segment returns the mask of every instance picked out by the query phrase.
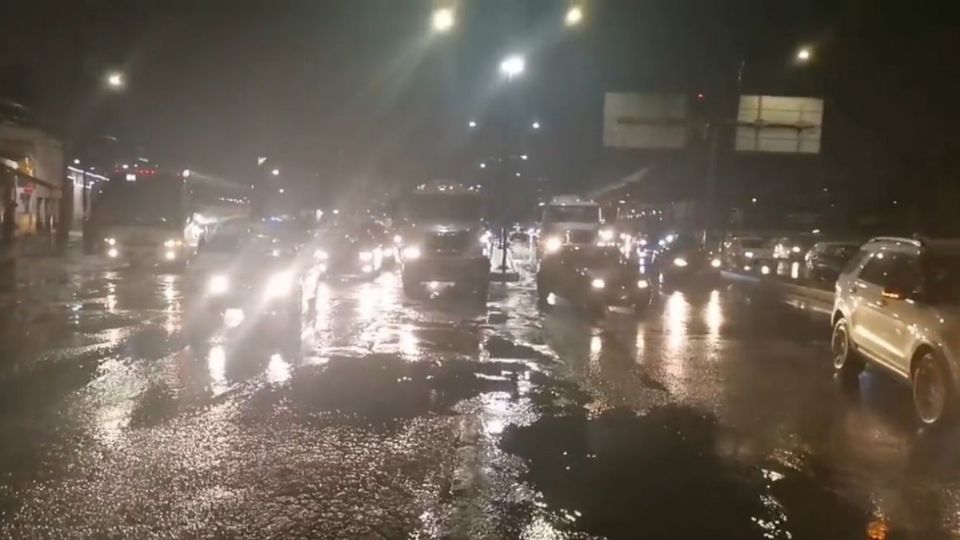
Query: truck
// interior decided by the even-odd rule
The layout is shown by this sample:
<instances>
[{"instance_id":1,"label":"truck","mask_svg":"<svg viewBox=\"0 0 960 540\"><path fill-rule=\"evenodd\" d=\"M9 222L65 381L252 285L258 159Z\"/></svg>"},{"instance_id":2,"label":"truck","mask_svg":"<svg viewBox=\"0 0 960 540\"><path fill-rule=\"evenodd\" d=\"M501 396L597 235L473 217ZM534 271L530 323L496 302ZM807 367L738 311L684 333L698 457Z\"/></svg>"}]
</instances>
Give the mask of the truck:
<instances>
[{"instance_id":1,"label":"truck","mask_svg":"<svg viewBox=\"0 0 960 540\"><path fill-rule=\"evenodd\" d=\"M551 255L559 251L562 246L570 244L592 244L596 242L601 231L601 212L600 207L595 201L585 200L576 195L561 195L552 198L543 208L540 234L537 246L537 254L538 258Z\"/></svg>"},{"instance_id":2,"label":"truck","mask_svg":"<svg viewBox=\"0 0 960 540\"><path fill-rule=\"evenodd\" d=\"M419 186L401 200L398 225L399 257L403 289L410 296L424 283L450 283L470 289L482 301L486 301L490 277L490 258L491 245L483 224L487 200L476 186L468 187L451 181L436 181Z\"/></svg>"},{"instance_id":3,"label":"truck","mask_svg":"<svg viewBox=\"0 0 960 540\"><path fill-rule=\"evenodd\" d=\"M249 215L249 196L243 186L219 179L192 176L188 170L176 173L139 165L135 167L119 168L98 185L91 206L90 215L84 226L84 243L89 251L100 253L108 258L136 265L151 265L175 268L182 268L211 231L219 224Z\"/></svg>"}]
</instances>

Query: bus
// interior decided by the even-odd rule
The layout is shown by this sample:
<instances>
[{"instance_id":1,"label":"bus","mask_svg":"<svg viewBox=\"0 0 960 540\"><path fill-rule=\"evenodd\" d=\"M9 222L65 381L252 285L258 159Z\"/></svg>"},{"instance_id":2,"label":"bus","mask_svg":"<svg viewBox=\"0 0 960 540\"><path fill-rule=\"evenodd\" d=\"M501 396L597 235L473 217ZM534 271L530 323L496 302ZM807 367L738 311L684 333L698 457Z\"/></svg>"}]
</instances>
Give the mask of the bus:
<instances>
[{"instance_id":1,"label":"bus","mask_svg":"<svg viewBox=\"0 0 960 540\"><path fill-rule=\"evenodd\" d=\"M108 258L136 265L143 264L182 267L193 254L206 234L223 222L248 216L250 207L249 191L246 187L221 179L193 174L188 171L174 173L153 168L138 167L133 169L118 169L98 185L92 199L90 214L84 228L84 242L89 250L100 253Z\"/></svg>"}]
</instances>

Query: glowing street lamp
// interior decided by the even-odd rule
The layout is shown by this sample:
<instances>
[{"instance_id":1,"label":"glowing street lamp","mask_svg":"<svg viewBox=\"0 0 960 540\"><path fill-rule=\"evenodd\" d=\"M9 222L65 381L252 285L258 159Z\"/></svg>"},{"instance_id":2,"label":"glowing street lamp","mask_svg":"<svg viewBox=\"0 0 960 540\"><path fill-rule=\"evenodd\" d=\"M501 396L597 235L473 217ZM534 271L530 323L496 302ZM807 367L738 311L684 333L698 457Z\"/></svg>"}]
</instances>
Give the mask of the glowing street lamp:
<instances>
[{"instance_id":1,"label":"glowing street lamp","mask_svg":"<svg viewBox=\"0 0 960 540\"><path fill-rule=\"evenodd\" d=\"M473 120L470 120L468 123L468 127L471 128L476 128L477 126L477 122Z\"/></svg>"},{"instance_id":2,"label":"glowing street lamp","mask_svg":"<svg viewBox=\"0 0 960 540\"><path fill-rule=\"evenodd\" d=\"M525 70L525 59L519 55L511 55L502 60L500 67L500 72L510 80L522 74Z\"/></svg>"},{"instance_id":3,"label":"glowing street lamp","mask_svg":"<svg viewBox=\"0 0 960 540\"><path fill-rule=\"evenodd\" d=\"M280 175L280 171L278 168L274 168L273 170L272 168L271 174L274 176L278 176Z\"/></svg>"},{"instance_id":4,"label":"glowing street lamp","mask_svg":"<svg viewBox=\"0 0 960 540\"><path fill-rule=\"evenodd\" d=\"M541 125L539 121L534 121L531 126L533 130L539 130L541 127Z\"/></svg>"},{"instance_id":5,"label":"glowing street lamp","mask_svg":"<svg viewBox=\"0 0 960 540\"><path fill-rule=\"evenodd\" d=\"M566 14L565 19L565 24L568 26L576 26L582 21L583 17L583 13L581 8L577 5L572 5L569 9Z\"/></svg>"},{"instance_id":6,"label":"glowing street lamp","mask_svg":"<svg viewBox=\"0 0 960 540\"><path fill-rule=\"evenodd\" d=\"M796 60L801 63L805 63L811 60L813 55L813 51L808 47L802 47L797 51L796 56Z\"/></svg>"},{"instance_id":7,"label":"glowing street lamp","mask_svg":"<svg viewBox=\"0 0 960 540\"><path fill-rule=\"evenodd\" d=\"M434 10L432 17L432 25L434 30L439 33L446 33L451 30L455 23L455 16L453 8L449 7L443 7Z\"/></svg>"},{"instance_id":8,"label":"glowing street lamp","mask_svg":"<svg viewBox=\"0 0 960 540\"><path fill-rule=\"evenodd\" d=\"M113 90L119 90L125 87L125 82L123 74L117 71L112 71L106 74L106 83L107 87Z\"/></svg>"}]
</instances>

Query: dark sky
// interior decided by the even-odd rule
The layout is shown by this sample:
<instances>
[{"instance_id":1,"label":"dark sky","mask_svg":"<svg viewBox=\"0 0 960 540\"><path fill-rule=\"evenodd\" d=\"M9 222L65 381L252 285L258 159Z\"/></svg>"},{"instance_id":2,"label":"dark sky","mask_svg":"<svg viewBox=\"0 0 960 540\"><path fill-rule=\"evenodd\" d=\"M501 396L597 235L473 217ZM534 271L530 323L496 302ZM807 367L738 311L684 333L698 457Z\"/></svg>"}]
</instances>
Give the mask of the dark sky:
<instances>
[{"instance_id":1,"label":"dark sky","mask_svg":"<svg viewBox=\"0 0 960 540\"><path fill-rule=\"evenodd\" d=\"M867 0L775 1L594 0L586 2L587 24L572 33L562 26L563 0L460 0L457 29L452 35L436 36L429 32L429 0L163 0L11 0L6 2L0 53L0 91L29 103L47 123L82 133L108 132L124 141L144 145L152 157L230 175L248 175L257 155L268 155L305 181L311 177L387 182L460 174L473 142L465 128L470 117L490 126L495 111L507 106L517 121L538 118L546 128L533 144L543 164L539 172L566 183L588 176L605 155L600 148L603 92L661 90L718 95L729 92L740 58L748 58L745 90L772 93L824 95L828 101L826 161L862 172L873 153L897 149L927 126L949 128L931 100L948 98L957 85L955 18L936 3L920 6ZM528 70L508 105L495 68L501 55L512 48L527 53ZM112 66L126 71L128 88L114 96L100 90L103 73ZM800 43L816 47L816 63L799 71L789 61ZM955 138L955 125L939 136Z\"/></svg>"}]
</instances>

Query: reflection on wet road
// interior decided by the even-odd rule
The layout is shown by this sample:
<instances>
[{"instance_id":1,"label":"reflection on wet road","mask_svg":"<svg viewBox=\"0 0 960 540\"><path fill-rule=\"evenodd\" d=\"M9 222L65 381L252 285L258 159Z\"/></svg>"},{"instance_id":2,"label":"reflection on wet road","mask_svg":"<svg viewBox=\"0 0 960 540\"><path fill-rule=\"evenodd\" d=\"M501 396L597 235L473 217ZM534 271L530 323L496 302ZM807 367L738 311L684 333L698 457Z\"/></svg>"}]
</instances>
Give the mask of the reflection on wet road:
<instances>
[{"instance_id":1,"label":"reflection on wet road","mask_svg":"<svg viewBox=\"0 0 960 540\"><path fill-rule=\"evenodd\" d=\"M85 262L40 261L36 275L0 298L0 434L0 537L237 537L703 538L945 538L960 532L957 452L960 434L919 432L910 419L908 390L871 370L852 389L835 383L826 358L826 325L822 315L802 311L740 285L665 291L643 318L613 312L593 322L564 302L540 313L530 279L492 287L487 307L445 293L407 300L392 272L368 282L321 282L308 286L301 351L267 344L255 331L242 335L218 332L200 341L187 338L192 286L187 277L102 268Z\"/></svg>"}]
</instances>

